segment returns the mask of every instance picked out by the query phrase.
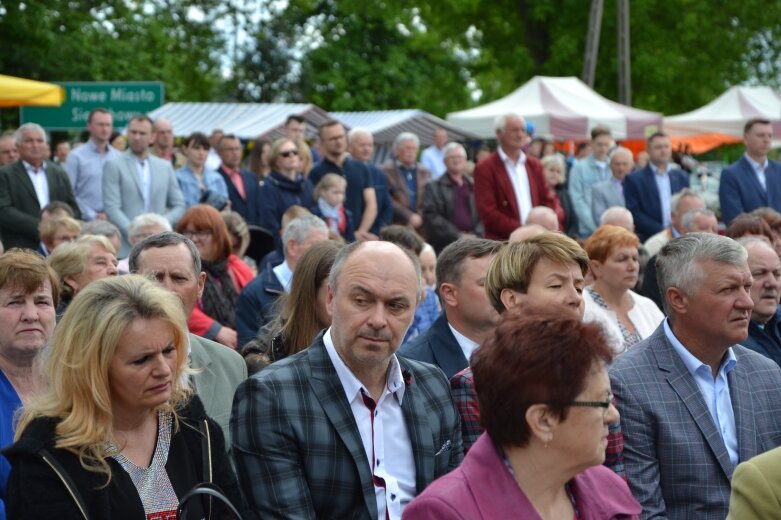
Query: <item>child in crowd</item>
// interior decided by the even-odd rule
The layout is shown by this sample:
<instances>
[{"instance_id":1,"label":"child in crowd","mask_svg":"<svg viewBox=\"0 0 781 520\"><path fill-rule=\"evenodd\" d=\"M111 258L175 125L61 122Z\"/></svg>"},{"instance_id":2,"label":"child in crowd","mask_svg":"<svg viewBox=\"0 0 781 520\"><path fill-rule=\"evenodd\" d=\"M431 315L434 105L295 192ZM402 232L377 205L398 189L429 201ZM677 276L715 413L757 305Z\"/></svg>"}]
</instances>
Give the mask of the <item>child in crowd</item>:
<instances>
[{"instance_id":1,"label":"child in crowd","mask_svg":"<svg viewBox=\"0 0 781 520\"><path fill-rule=\"evenodd\" d=\"M311 208L311 212L325 221L331 231L338 234L348 242L355 241L354 233L355 229L353 217L351 211L345 208L343 204L346 192L347 182L345 178L337 174L329 173L322 178L315 188L314 195L318 203Z\"/></svg>"}]
</instances>

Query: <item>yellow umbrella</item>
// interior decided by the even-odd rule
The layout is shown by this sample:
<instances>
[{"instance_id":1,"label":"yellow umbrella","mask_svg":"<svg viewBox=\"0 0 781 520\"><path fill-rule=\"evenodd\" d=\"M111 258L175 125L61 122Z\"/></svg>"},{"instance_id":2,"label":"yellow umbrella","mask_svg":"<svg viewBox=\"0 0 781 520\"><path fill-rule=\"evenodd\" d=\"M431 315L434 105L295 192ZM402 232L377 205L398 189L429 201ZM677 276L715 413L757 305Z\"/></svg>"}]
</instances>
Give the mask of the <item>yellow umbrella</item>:
<instances>
[{"instance_id":1,"label":"yellow umbrella","mask_svg":"<svg viewBox=\"0 0 781 520\"><path fill-rule=\"evenodd\" d=\"M12 76L0 75L0 107L25 106L59 106L63 104L65 100L65 90L59 85L13 77Z\"/></svg>"}]
</instances>

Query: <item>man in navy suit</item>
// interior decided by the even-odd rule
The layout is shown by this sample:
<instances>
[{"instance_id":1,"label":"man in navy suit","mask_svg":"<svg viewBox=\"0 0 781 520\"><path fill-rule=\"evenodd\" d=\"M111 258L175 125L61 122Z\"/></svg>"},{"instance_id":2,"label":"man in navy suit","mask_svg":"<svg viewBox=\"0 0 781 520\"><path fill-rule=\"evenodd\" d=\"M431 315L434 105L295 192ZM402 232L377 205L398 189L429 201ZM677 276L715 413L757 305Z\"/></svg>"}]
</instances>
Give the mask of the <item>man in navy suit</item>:
<instances>
[{"instance_id":1,"label":"man in navy suit","mask_svg":"<svg viewBox=\"0 0 781 520\"><path fill-rule=\"evenodd\" d=\"M773 129L770 121L763 119L752 119L747 122L744 128L745 155L722 171L719 189L719 196L723 221L728 225L739 213L750 212L760 207L770 207L781 212L781 164L769 160L767 156L773 142Z\"/></svg>"},{"instance_id":2,"label":"man in navy suit","mask_svg":"<svg viewBox=\"0 0 781 520\"><path fill-rule=\"evenodd\" d=\"M671 196L689 185L689 179L686 173L676 168L672 160L672 148L671 141L668 135L661 132L656 132L650 136L647 142L647 148L650 158L647 166L627 176L624 183L624 194L627 208L632 212L634 219L638 236L642 242L671 225Z\"/></svg>"},{"instance_id":3,"label":"man in navy suit","mask_svg":"<svg viewBox=\"0 0 781 520\"><path fill-rule=\"evenodd\" d=\"M226 182L232 210L240 214L248 224L258 224L260 219L260 189L257 177L248 171L241 169L242 149L240 140L235 135L223 135L216 145L216 150L222 161L218 171Z\"/></svg>"},{"instance_id":4,"label":"man in navy suit","mask_svg":"<svg viewBox=\"0 0 781 520\"><path fill-rule=\"evenodd\" d=\"M401 347L399 355L438 366L449 378L468 366L471 354L486 339L493 334L499 315L489 302L484 285L488 266L502 244L497 241L475 238L465 238L452 243L445 247L437 260L437 280L443 312L429 329Z\"/></svg>"}]
</instances>

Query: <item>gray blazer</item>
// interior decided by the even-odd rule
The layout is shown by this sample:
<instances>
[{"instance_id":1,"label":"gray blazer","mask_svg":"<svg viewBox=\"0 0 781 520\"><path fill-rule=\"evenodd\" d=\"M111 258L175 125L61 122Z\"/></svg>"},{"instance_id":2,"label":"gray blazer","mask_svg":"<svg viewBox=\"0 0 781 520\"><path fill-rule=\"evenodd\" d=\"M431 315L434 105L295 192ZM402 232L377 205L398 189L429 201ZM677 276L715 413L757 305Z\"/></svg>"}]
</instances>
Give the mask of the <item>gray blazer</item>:
<instances>
[{"instance_id":1,"label":"gray blazer","mask_svg":"<svg viewBox=\"0 0 781 520\"><path fill-rule=\"evenodd\" d=\"M230 447L229 423L233 399L236 388L247 376L247 367L242 356L230 348L194 334L188 334L191 351L191 367L200 371L192 376L195 389L204 406L207 414L218 423L223 430L226 441L226 448Z\"/></svg>"},{"instance_id":2,"label":"gray blazer","mask_svg":"<svg viewBox=\"0 0 781 520\"><path fill-rule=\"evenodd\" d=\"M611 176L610 180L595 184L592 189L592 215L598 227L600 219L605 210L611 207L618 206L625 207L625 199L622 191L617 190Z\"/></svg>"},{"instance_id":3,"label":"gray blazer","mask_svg":"<svg viewBox=\"0 0 781 520\"><path fill-rule=\"evenodd\" d=\"M125 256L129 251L128 233L133 218L144 212L144 202L141 185L134 156L129 151L123 153L117 158L107 161L104 167L102 188L105 211L109 220L119 228L122 234L123 242L119 256ZM151 212L161 214L174 226L185 212L185 203L171 164L150 154L146 157L150 161L151 187Z\"/></svg>"},{"instance_id":4,"label":"gray blazer","mask_svg":"<svg viewBox=\"0 0 781 520\"><path fill-rule=\"evenodd\" d=\"M696 519L701 520L722 519L727 516L730 493L730 481L733 470L727 451L696 382L666 337L662 323L651 336L617 358L610 370L610 378L620 413L624 439L624 460L628 481L634 496L643 506L642 518ZM734 411L740 463L781 444L781 371L774 362L737 344L733 349L738 362L728 375L729 388Z\"/></svg>"}]
</instances>

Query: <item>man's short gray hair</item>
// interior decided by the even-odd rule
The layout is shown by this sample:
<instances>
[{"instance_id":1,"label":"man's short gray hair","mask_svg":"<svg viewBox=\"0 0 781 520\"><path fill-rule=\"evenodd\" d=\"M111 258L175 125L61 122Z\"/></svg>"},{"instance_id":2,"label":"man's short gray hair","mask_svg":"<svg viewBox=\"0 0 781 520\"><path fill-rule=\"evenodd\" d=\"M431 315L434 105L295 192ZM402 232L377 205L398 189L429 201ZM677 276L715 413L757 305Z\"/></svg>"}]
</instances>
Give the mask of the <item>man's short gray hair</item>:
<instances>
[{"instance_id":1,"label":"man's short gray hair","mask_svg":"<svg viewBox=\"0 0 781 520\"><path fill-rule=\"evenodd\" d=\"M15 133L15 140L17 144L21 144L24 134L32 132L36 132L41 134L46 142L49 142L48 136L45 130L39 124L35 123L25 123L18 128Z\"/></svg>"},{"instance_id":2,"label":"man's short gray hair","mask_svg":"<svg viewBox=\"0 0 781 520\"><path fill-rule=\"evenodd\" d=\"M420 141L417 135L413 133L409 132L403 132L398 134L394 141L394 150L403 144L403 143L411 141L415 143L416 147L420 147Z\"/></svg>"},{"instance_id":3,"label":"man's short gray hair","mask_svg":"<svg viewBox=\"0 0 781 520\"><path fill-rule=\"evenodd\" d=\"M621 146L616 146L611 152L609 156L609 161L612 161L613 157L620 153L627 154L632 162L634 163L634 156L631 150L625 147Z\"/></svg>"},{"instance_id":4,"label":"man's short gray hair","mask_svg":"<svg viewBox=\"0 0 781 520\"><path fill-rule=\"evenodd\" d=\"M171 231L167 231L147 237L133 247L128 258L129 269L130 273L139 273L138 259L141 253L148 249L153 249L179 245L184 244L190 252L193 267L196 277L200 274L202 267L200 254L194 243L186 237L178 233Z\"/></svg>"},{"instance_id":5,"label":"man's short gray hair","mask_svg":"<svg viewBox=\"0 0 781 520\"><path fill-rule=\"evenodd\" d=\"M309 215L292 219L284 229L283 234L283 240L285 256L287 256L287 243L292 240L299 244L306 243L312 230L320 230L328 235L328 228L324 221L319 217L313 215Z\"/></svg>"},{"instance_id":6,"label":"man's short gray hair","mask_svg":"<svg viewBox=\"0 0 781 520\"><path fill-rule=\"evenodd\" d=\"M460 143L454 142L450 142L444 146L442 151L443 155L443 158L447 158L449 154L455 150L460 150L463 154L466 158L466 151L464 147Z\"/></svg>"},{"instance_id":7,"label":"man's short gray hair","mask_svg":"<svg viewBox=\"0 0 781 520\"><path fill-rule=\"evenodd\" d=\"M704 208L695 208L688 211L682 216L681 221L681 226L684 233L691 231L696 215L703 215L707 217L715 216L714 212L708 209Z\"/></svg>"},{"instance_id":8,"label":"man's short gray hair","mask_svg":"<svg viewBox=\"0 0 781 520\"><path fill-rule=\"evenodd\" d=\"M82 225L80 235L101 235L109 238L114 236L121 237L121 233L117 226L110 222L109 221L96 219L91 221L86 222Z\"/></svg>"},{"instance_id":9,"label":"man's short gray hair","mask_svg":"<svg viewBox=\"0 0 781 520\"><path fill-rule=\"evenodd\" d=\"M503 131L505 129L507 122L510 118L519 118L522 122L525 128L526 124L525 118L519 114L515 113L505 113L507 114L502 114L496 117L494 121L494 129L496 132Z\"/></svg>"},{"instance_id":10,"label":"man's short gray hair","mask_svg":"<svg viewBox=\"0 0 781 520\"><path fill-rule=\"evenodd\" d=\"M685 188L680 191L671 197L671 213L674 214L678 213L681 200L688 197L697 198L704 203L704 199L696 192L689 188Z\"/></svg>"},{"instance_id":11,"label":"man's short gray hair","mask_svg":"<svg viewBox=\"0 0 781 520\"><path fill-rule=\"evenodd\" d=\"M352 144L353 140L357 137L362 135L372 137L373 139L373 135L366 127L353 127L347 134L347 140L348 144Z\"/></svg>"},{"instance_id":12,"label":"man's short gray hair","mask_svg":"<svg viewBox=\"0 0 781 520\"><path fill-rule=\"evenodd\" d=\"M132 237L141 228L149 226L158 226L165 231L172 231L172 227L169 221L161 215L154 213L144 213L135 217L132 222L129 229L128 235Z\"/></svg>"},{"instance_id":13,"label":"man's short gray hair","mask_svg":"<svg viewBox=\"0 0 781 520\"><path fill-rule=\"evenodd\" d=\"M673 286L688 295L693 294L697 286L708 274L704 272L702 262L708 261L731 266L745 266L747 259L747 252L743 246L729 238L709 233L696 232L684 235L667 243L656 256L657 280L662 297L665 314L671 316L671 309L666 297L667 289Z\"/></svg>"},{"instance_id":14,"label":"man's short gray hair","mask_svg":"<svg viewBox=\"0 0 781 520\"><path fill-rule=\"evenodd\" d=\"M613 224L623 218L627 218L630 222L634 223L633 215L629 210L624 207L618 206L612 206L604 211L600 217L600 225L604 225Z\"/></svg>"}]
</instances>

